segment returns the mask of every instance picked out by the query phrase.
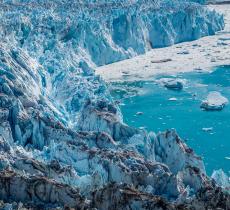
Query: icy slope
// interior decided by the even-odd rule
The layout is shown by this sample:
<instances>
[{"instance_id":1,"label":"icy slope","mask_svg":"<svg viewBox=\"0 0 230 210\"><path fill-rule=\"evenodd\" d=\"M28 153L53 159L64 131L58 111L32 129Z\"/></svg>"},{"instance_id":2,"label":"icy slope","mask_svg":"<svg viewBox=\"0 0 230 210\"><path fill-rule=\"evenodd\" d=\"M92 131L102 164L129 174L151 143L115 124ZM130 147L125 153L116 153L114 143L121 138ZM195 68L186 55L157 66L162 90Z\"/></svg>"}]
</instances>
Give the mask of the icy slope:
<instances>
[{"instance_id":1,"label":"icy slope","mask_svg":"<svg viewBox=\"0 0 230 210\"><path fill-rule=\"evenodd\" d=\"M39 209L68 206L78 209L106 209L112 205L117 209L175 209L194 206L198 209L219 207L225 209L229 207L229 196L206 176L202 160L191 149L187 147L174 131L168 131L157 134L130 127L122 122L122 117L118 107L111 99L102 80L95 75L91 66L100 65L129 57L144 52L156 42L163 46L188 39L192 39L211 34L223 27L223 21L221 16L198 5L176 1L172 5L171 1L123 1L118 3L114 1L98 2L89 1L69 3L65 1L2 1L1 6L1 15L0 75L0 199L10 203L17 202L13 208L18 208L20 201L26 206L35 206ZM175 27L179 21L182 27ZM208 198L211 202L205 202Z\"/></svg>"}]
</instances>

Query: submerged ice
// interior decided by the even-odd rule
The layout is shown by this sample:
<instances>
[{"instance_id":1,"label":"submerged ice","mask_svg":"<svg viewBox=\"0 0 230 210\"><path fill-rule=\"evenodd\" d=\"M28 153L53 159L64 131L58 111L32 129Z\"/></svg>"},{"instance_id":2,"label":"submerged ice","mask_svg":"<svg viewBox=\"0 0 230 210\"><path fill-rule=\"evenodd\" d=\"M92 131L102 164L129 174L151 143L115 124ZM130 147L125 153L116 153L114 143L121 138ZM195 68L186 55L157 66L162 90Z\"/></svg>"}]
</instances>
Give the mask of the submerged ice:
<instances>
[{"instance_id":1,"label":"submerged ice","mask_svg":"<svg viewBox=\"0 0 230 210\"><path fill-rule=\"evenodd\" d=\"M181 206L203 208L229 208L229 196L210 179L206 174L202 159L186 146L174 130L162 132L158 134L130 127L123 122L120 109L112 99L102 79L94 74L93 67L113 62L146 52L150 48L167 46L175 43L199 38L206 35L211 35L224 27L222 16L198 4L187 1L102 1L74 1L72 5L67 1L22 1L4 1L1 5L0 15L2 20L0 34L0 135L0 198L5 202L21 202L25 205L39 205L43 208L66 206L85 209L108 209L108 205L115 205L114 209L127 209L129 205L134 209L157 209L165 207L175 209ZM206 202L208 196L220 200ZM14 208L18 208L16 203Z\"/></svg>"}]
</instances>

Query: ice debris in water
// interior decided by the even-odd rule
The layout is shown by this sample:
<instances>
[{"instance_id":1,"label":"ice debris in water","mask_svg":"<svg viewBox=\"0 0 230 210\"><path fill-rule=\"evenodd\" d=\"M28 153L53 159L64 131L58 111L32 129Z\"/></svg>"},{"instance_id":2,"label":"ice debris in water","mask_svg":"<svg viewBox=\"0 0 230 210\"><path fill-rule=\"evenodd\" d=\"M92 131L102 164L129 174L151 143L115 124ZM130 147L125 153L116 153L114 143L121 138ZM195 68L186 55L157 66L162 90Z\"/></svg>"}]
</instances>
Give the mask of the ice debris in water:
<instances>
[{"instance_id":1,"label":"ice debris in water","mask_svg":"<svg viewBox=\"0 0 230 210\"><path fill-rule=\"evenodd\" d=\"M162 78L158 80L157 83L158 83L169 89L176 90L182 90L184 86L185 82L185 80L176 78Z\"/></svg>"},{"instance_id":2,"label":"ice debris in water","mask_svg":"<svg viewBox=\"0 0 230 210\"><path fill-rule=\"evenodd\" d=\"M208 132L213 131L213 127L208 127L207 128L203 128L201 129L205 132Z\"/></svg>"},{"instance_id":3,"label":"ice debris in water","mask_svg":"<svg viewBox=\"0 0 230 210\"><path fill-rule=\"evenodd\" d=\"M167 99L170 101L177 101L178 99L174 97Z\"/></svg>"},{"instance_id":4,"label":"ice debris in water","mask_svg":"<svg viewBox=\"0 0 230 210\"><path fill-rule=\"evenodd\" d=\"M213 91L208 94L207 99L203 100L201 104L201 108L202 108L209 111L222 110L226 105L228 103L228 99L225 97L221 95L222 94L216 91Z\"/></svg>"}]
</instances>

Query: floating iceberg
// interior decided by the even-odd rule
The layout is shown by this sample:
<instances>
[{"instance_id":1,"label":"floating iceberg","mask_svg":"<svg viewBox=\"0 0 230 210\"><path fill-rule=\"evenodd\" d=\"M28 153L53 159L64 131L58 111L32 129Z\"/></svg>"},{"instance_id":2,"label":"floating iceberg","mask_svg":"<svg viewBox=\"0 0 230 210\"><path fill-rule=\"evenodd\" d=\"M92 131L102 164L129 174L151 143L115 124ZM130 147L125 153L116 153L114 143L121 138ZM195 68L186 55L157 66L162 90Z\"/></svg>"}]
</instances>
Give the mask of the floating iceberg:
<instances>
[{"instance_id":1,"label":"floating iceberg","mask_svg":"<svg viewBox=\"0 0 230 210\"><path fill-rule=\"evenodd\" d=\"M184 86L185 81L181 79L173 78L163 78L157 81L157 83L158 83L169 89L176 90L182 90Z\"/></svg>"},{"instance_id":2,"label":"floating iceberg","mask_svg":"<svg viewBox=\"0 0 230 210\"><path fill-rule=\"evenodd\" d=\"M221 93L215 91L208 93L207 99L203 100L201 104L201 108L202 108L209 111L222 110L228 102L228 99L221 95Z\"/></svg>"}]
</instances>

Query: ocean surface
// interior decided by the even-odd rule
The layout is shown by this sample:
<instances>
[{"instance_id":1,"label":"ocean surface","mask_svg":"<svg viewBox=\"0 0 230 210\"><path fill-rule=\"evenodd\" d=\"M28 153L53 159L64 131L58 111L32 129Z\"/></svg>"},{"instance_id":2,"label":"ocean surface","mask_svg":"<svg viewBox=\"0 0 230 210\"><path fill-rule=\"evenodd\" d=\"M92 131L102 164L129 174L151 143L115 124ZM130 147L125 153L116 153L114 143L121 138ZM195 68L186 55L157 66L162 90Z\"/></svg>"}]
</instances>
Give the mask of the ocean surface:
<instances>
[{"instance_id":1,"label":"ocean surface","mask_svg":"<svg viewBox=\"0 0 230 210\"><path fill-rule=\"evenodd\" d=\"M159 79L169 77L168 75L160 75L156 76L150 81L127 82L111 83L110 90L115 100L119 101L124 120L124 122L132 126L147 129L145 130L158 132L168 129L175 128L182 139L199 155L203 157L207 172L210 176L213 170L222 168L226 172L230 172L230 105L228 105L221 111L205 111L200 108L201 101L205 99L210 91L217 91L230 100L230 66L220 66L215 68L213 72L204 72L201 70L189 73L184 73L172 76L171 77L183 79L185 83L183 90L179 91L171 90L164 87L156 82Z\"/></svg>"}]
</instances>

